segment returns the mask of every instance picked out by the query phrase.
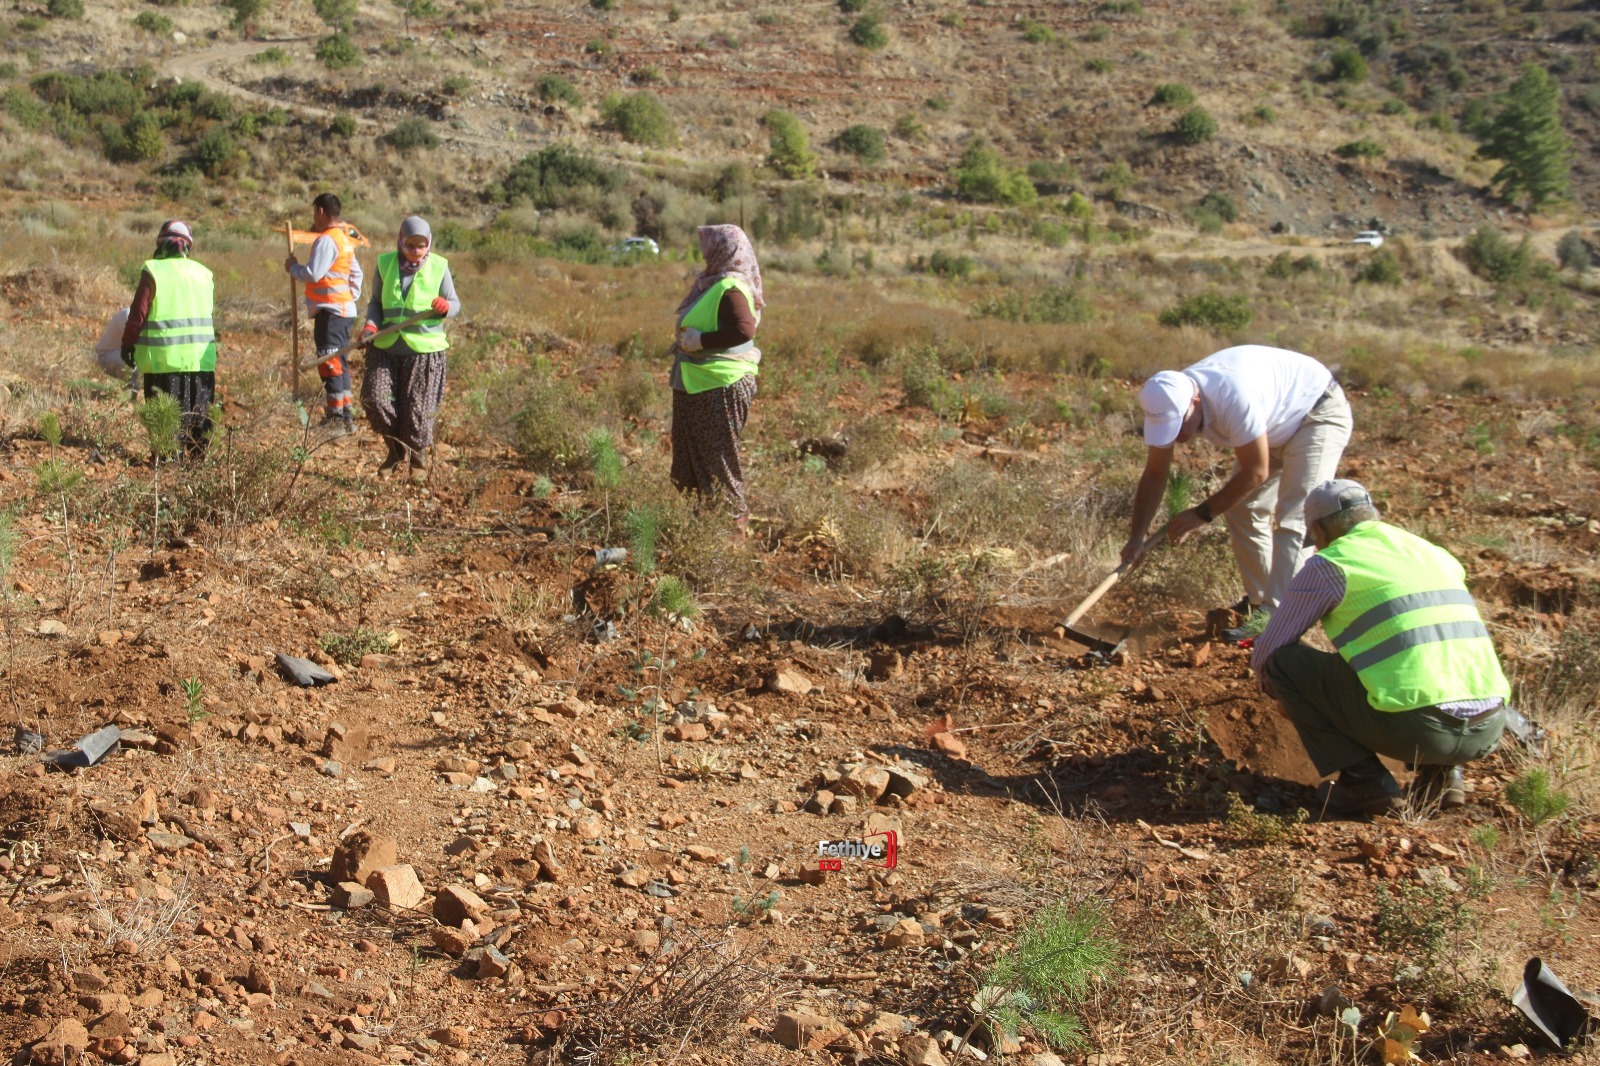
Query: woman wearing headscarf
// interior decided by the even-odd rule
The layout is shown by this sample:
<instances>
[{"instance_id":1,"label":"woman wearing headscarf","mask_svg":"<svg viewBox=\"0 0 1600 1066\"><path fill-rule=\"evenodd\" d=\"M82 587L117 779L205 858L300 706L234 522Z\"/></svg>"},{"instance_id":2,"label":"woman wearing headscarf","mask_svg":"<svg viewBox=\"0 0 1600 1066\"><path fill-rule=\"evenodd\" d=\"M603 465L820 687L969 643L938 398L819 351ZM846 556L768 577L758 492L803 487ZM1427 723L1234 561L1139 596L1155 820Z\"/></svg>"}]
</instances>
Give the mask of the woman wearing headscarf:
<instances>
[{"instance_id":1,"label":"woman wearing headscarf","mask_svg":"<svg viewBox=\"0 0 1600 1066\"><path fill-rule=\"evenodd\" d=\"M699 227L699 238L705 265L677 309L677 332L670 382L673 392L671 477L677 488L711 498L722 497L732 504L738 529L745 530L749 518L739 451L740 439L755 393L760 353L753 342L765 302L759 265L748 237L738 226L725 224Z\"/></svg>"},{"instance_id":2,"label":"woman wearing headscarf","mask_svg":"<svg viewBox=\"0 0 1600 1066\"><path fill-rule=\"evenodd\" d=\"M405 458L411 477L426 476L428 450L432 447L435 421L445 391L447 342L443 321L459 314L460 304L446 258L431 251L431 228L420 216L409 216L400 225L396 250L378 256L377 275L362 332L362 345L368 349L361 399L370 424L385 439L388 449L379 473L391 471ZM431 311L431 315L387 335L374 338L379 331Z\"/></svg>"},{"instance_id":3,"label":"woman wearing headscarf","mask_svg":"<svg viewBox=\"0 0 1600 1066\"><path fill-rule=\"evenodd\" d=\"M162 223L152 258L144 263L124 328L120 355L125 364L142 372L144 394L147 401L160 391L173 397L180 411L179 441L187 458L198 458L204 455L212 425L210 410L214 401L217 337L213 317L214 285L212 271L188 257L194 241L189 225L176 219Z\"/></svg>"}]
</instances>

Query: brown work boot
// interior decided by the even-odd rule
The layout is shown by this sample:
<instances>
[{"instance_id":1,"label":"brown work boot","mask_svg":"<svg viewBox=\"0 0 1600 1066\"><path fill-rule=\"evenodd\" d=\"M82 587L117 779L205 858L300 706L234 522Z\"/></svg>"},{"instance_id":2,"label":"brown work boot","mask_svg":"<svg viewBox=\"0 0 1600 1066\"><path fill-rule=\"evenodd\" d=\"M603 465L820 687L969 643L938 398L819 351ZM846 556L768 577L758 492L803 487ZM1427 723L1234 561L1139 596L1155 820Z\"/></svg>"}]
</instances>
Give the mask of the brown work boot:
<instances>
[{"instance_id":1,"label":"brown work boot","mask_svg":"<svg viewBox=\"0 0 1600 1066\"><path fill-rule=\"evenodd\" d=\"M409 480L415 483L422 483L428 481L429 471L429 453L427 448L409 449L408 472Z\"/></svg>"},{"instance_id":2,"label":"brown work boot","mask_svg":"<svg viewBox=\"0 0 1600 1066\"><path fill-rule=\"evenodd\" d=\"M1439 810L1457 809L1466 805L1466 797L1463 771L1459 765L1429 765L1420 767L1411 787L1413 802L1424 806L1437 805Z\"/></svg>"},{"instance_id":3,"label":"brown work boot","mask_svg":"<svg viewBox=\"0 0 1600 1066\"><path fill-rule=\"evenodd\" d=\"M406 448L401 442L394 438L385 438L387 449L386 457L378 468L378 473L383 474L394 470L406 456Z\"/></svg>"},{"instance_id":4,"label":"brown work boot","mask_svg":"<svg viewBox=\"0 0 1600 1066\"><path fill-rule=\"evenodd\" d=\"M1371 816L1394 813L1403 805L1402 792L1394 777L1374 754L1342 770L1334 781L1323 783L1316 791L1316 806L1324 815L1345 818Z\"/></svg>"}]
</instances>

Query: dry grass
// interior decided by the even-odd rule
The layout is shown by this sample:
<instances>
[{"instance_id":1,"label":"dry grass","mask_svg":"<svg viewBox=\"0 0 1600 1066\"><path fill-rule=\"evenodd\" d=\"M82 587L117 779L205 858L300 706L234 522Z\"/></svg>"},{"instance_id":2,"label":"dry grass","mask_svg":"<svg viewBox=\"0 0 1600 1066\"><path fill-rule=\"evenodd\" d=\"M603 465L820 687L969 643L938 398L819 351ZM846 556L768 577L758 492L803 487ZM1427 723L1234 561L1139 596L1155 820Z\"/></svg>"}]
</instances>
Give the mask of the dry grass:
<instances>
[{"instance_id":1,"label":"dry grass","mask_svg":"<svg viewBox=\"0 0 1600 1066\"><path fill-rule=\"evenodd\" d=\"M173 938L176 925L190 921L197 913L194 895L186 879L171 891L171 899L160 899L142 896L130 902L116 903L102 898L99 878L79 860L79 869L91 898L89 926L101 935L103 948L112 948L122 945L132 945L134 955L149 955L161 952Z\"/></svg>"}]
</instances>

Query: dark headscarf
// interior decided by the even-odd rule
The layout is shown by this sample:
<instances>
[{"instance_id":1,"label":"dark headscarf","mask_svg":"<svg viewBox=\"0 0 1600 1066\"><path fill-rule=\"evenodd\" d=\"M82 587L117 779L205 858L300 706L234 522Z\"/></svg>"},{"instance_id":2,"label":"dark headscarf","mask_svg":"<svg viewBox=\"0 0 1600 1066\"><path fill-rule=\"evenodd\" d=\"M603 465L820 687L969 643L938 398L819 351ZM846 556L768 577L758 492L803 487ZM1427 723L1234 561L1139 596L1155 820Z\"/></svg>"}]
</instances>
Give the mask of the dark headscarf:
<instances>
[{"instance_id":1,"label":"dark headscarf","mask_svg":"<svg viewBox=\"0 0 1600 1066\"><path fill-rule=\"evenodd\" d=\"M401 224L397 240L398 262L400 274L406 275L415 273L431 254L432 237L431 228L427 222L419 216L414 215L406 217ZM419 235L427 237L429 241L429 251L414 263L408 260L404 247L407 238Z\"/></svg>"},{"instance_id":2,"label":"dark headscarf","mask_svg":"<svg viewBox=\"0 0 1600 1066\"><path fill-rule=\"evenodd\" d=\"M187 256L193 242L192 230L184 221L172 219L163 223L158 233L154 258L161 259L177 256Z\"/></svg>"},{"instance_id":3,"label":"dark headscarf","mask_svg":"<svg viewBox=\"0 0 1600 1066\"><path fill-rule=\"evenodd\" d=\"M695 279L689 292L678 307L677 313L680 318L720 279L730 276L737 277L749 285L754 301L751 311L758 321L765 304L760 268L749 238L740 227L730 224L700 226L698 231L705 267Z\"/></svg>"}]
</instances>

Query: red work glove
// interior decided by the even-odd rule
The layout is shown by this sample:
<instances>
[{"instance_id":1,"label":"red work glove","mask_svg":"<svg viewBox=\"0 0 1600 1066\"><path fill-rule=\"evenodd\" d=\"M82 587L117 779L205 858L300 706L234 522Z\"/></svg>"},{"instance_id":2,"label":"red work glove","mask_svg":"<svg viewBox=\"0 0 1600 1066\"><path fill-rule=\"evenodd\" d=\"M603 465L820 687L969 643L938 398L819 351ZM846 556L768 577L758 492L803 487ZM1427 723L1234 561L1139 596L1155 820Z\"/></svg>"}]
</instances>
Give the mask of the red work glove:
<instances>
[{"instance_id":1,"label":"red work glove","mask_svg":"<svg viewBox=\"0 0 1600 1066\"><path fill-rule=\"evenodd\" d=\"M433 298L431 305L434 312L441 316L447 316L450 309L450 304L448 300L441 296Z\"/></svg>"},{"instance_id":2,"label":"red work glove","mask_svg":"<svg viewBox=\"0 0 1600 1066\"><path fill-rule=\"evenodd\" d=\"M365 347L370 345L374 336L378 332L378 328L376 324L369 320L364 324L359 341L360 346Z\"/></svg>"}]
</instances>

